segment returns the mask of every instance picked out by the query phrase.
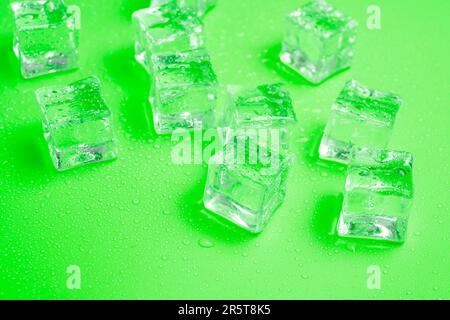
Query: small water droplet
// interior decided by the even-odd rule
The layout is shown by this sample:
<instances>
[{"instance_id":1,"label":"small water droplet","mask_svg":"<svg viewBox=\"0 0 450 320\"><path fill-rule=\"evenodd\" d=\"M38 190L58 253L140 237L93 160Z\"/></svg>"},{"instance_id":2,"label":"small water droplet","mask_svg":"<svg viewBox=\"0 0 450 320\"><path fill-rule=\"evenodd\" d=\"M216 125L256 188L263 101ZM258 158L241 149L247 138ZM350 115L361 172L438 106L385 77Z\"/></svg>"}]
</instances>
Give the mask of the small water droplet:
<instances>
[{"instance_id":1,"label":"small water droplet","mask_svg":"<svg viewBox=\"0 0 450 320\"><path fill-rule=\"evenodd\" d=\"M210 248L214 247L214 243L207 239L202 239L198 241L199 246L200 246L204 248Z\"/></svg>"}]
</instances>

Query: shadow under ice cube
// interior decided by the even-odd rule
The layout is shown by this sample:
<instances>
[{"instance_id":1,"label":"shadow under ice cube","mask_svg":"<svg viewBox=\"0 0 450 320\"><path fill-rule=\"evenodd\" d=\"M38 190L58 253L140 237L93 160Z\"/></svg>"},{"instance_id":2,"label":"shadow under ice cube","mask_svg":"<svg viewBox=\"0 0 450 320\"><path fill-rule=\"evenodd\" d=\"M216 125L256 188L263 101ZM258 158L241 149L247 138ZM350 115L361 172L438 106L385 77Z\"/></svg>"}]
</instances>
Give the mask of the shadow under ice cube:
<instances>
[{"instance_id":1,"label":"shadow under ice cube","mask_svg":"<svg viewBox=\"0 0 450 320\"><path fill-rule=\"evenodd\" d=\"M48 143L53 163L57 170L62 171L89 163L106 161L117 157L117 148L111 127L111 112L102 98L98 78L91 77L73 83L67 86L57 86L38 89L36 95L44 117L43 121L44 135Z\"/></svg>"},{"instance_id":2,"label":"shadow under ice cube","mask_svg":"<svg viewBox=\"0 0 450 320\"><path fill-rule=\"evenodd\" d=\"M367 147L379 149L385 149L389 142L397 113L402 103L401 98L394 94L369 89L353 80L347 83L334 104L331 109L331 114L324 133L319 150L319 156L323 159L344 163L348 163L351 151L353 147Z\"/></svg>"},{"instance_id":3,"label":"shadow under ice cube","mask_svg":"<svg viewBox=\"0 0 450 320\"><path fill-rule=\"evenodd\" d=\"M317 84L336 73L351 66L353 55L353 49L356 37L356 31L357 25L356 21L349 17L344 15L323 0L313 0L300 8L289 15L287 23L287 31L282 44L282 50L280 54L280 58L282 62L297 72L310 82Z\"/></svg>"},{"instance_id":4,"label":"shadow under ice cube","mask_svg":"<svg viewBox=\"0 0 450 320\"><path fill-rule=\"evenodd\" d=\"M157 133L162 134L172 133L175 129L188 129L211 128L215 122L216 116L217 88L217 79L212 67L209 56L206 52L202 50L186 52L169 55L152 55L152 61L151 78L150 101L152 107L155 129Z\"/></svg>"},{"instance_id":5,"label":"shadow under ice cube","mask_svg":"<svg viewBox=\"0 0 450 320\"><path fill-rule=\"evenodd\" d=\"M273 214L284 200L285 196L286 179L290 162L289 156L281 154L272 154L268 151L258 146L251 146L247 143L243 147L239 143L246 140L237 138L225 145L224 149L211 159L209 166L208 175L204 196L204 204L207 209L220 216L253 233L258 233L262 231Z\"/></svg>"},{"instance_id":6,"label":"shadow under ice cube","mask_svg":"<svg viewBox=\"0 0 450 320\"><path fill-rule=\"evenodd\" d=\"M31 1L13 2L11 6L14 13L15 22L14 45L14 52L20 61L22 74L24 78L30 78L61 71L78 68L78 45L79 11L78 7L67 7L62 0L39 0L37 1Z\"/></svg>"},{"instance_id":7,"label":"shadow under ice cube","mask_svg":"<svg viewBox=\"0 0 450 320\"><path fill-rule=\"evenodd\" d=\"M401 242L405 241L409 213L413 197L412 165L413 159L411 153L369 149L365 148L355 150L348 170L342 210L338 226L338 235L346 237L354 237Z\"/></svg>"}]
</instances>

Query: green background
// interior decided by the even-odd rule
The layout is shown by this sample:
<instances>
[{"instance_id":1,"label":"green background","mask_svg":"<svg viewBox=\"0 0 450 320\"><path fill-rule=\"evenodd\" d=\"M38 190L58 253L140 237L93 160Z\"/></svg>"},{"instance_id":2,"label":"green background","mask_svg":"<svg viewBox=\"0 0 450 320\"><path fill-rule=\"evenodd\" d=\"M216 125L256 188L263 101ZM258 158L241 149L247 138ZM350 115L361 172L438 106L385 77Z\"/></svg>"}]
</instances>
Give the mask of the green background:
<instances>
[{"instance_id":1,"label":"green background","mask_svg":"<svg viewBox=\"0 0 450 320\"><path fill-rule=\"evenodd\" d=\"M145 72L133 59L132 12L147 5L149 0L68 0L67 4L78 4L82 11L80 70L29 80L21 79L18 62L12 52L12 19L7 0L1 0L0 13L0 298L181 298L269 298L405 298L450 298L450 219L447 203L449 188L449 58L450 2L446 0L412 2L405 0L333 0L333 4L360 23L353 67L319 86L310 86L301 78L283 68L277 60L286 15L305 1L295 0L219 0L219 5L205 19L207 45L220 81L224 84L250 84L285 82L291 92L299 121L292 150L298 158L289 175L287 199L262 234L255 236L207 217L201 203L206 174L205 165L175 166L170 159L172 144L169 137L157 136L147 120L149 80ZM326 123L331 105L346 81L353 78L373 88L397 92L405 101L397 120L390 147L414 153L415 204L411 214L407 242L400 247L368 248L362 243L339 240L334 233L345 176L345 168L318 161L316 155L317 142ZM114 121L120 146L120 158L115 162L92 165L61 173L53 169L42 133L39 110L33 91L42 86L68 83L90 75L97 75L102 82L105 97L114 114ZM367 7L373 3L381 7L382 22L380 31L366 28ZM81 268L81 290L66 289L66 268L73 263ZM371 264L381 267L381 290L367 290L367 270Z\"/></svg>"}]
</instances>

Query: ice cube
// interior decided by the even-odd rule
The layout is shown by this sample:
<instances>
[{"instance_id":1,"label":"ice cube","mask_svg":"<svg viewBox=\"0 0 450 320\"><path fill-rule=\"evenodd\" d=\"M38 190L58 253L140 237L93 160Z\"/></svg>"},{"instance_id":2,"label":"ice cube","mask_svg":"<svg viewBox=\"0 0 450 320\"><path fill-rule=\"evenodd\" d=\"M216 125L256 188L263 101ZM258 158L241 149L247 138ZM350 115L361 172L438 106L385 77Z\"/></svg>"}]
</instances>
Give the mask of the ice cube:
<instances>
[{"instance_id":1,"label":"ice cube","mask_svg":"<svg viewBox=\"0 0 450 320\"><path fill-rule=\"evenodd\" d=\"M236 127L243 128L248 127L252 128L257 127L288 127L296 123L296 116L294 112L290 95L284 85L279 83L275 84L270 84L260 85L256 87L250 87L228 86L228 92L230 96L227 112L232 115L232 125Z\"/></svg>"},{"instance_id":2,"label":"ice cube","mask_svg":"<svg viewBox=\"0 0 450 320\"><path fill-rule=\"evenodd\" d=\"M412 168L413 158L410 153L363 148L361 149L354 149L351 162L348 169L342 210L338 227L338 235L348 237L357 237L401 242L405 241L409 212L412 204L413 194Z\"/></svg>"},{"instance_id":3,"label":"ice cube","mask_svg":"<svg viewBox=\"0 0 450 320\"><path fill-rule=\"evenodd\" d=\"M169 3L170 4L176 3L177 4L181 7L188 8L199 16L203 16L217 5L217 0L151 0L151 6L156 7L164 5Z\"/></svg>"},{"instance_id":4,"label":"ice cube","mask_svg":"<svg viewBox=\"0 0 450 320\"><path fill-rule=\"evenodd\" d=\"M278 131L276 135L279 139L278 143L283 146L287 147L290 133L297 120L293 107L290 95L284 85L279 83L275 84L266 84L253 87L228 86L227 91L228 99L224 99L226 105L223 109L223 113L222 120L220 124L221 127L230 129L230 135L243 134L249 135L263 133L264 128L268 132L264 132L269 140L271 136L275 137L274 131Z\"/></svg>"},{"instance_id":5,"label":"ice cube","mask_svg":"<svg viewBox=\"0 0 450 320\"><path fill-rule=\"evenodd\" d=\"M319 151L319 155L322 159L335 161L345 163L349 161L350 150L354 147L368 147L380 149L385 149L390 139L396 116L402 102L400 98L395 94L369 89L353 80L347 83L332 107L331 114L322 139Z\"/></svg>"},{"instance_id":6,"label":"ice cube","mask_svg":"<svg viewBox=\"0 0 450 320\"><path fill-rule=\"evenodd\" d=\"M15 22L14 41L14 52L20 61L22 74L24 78L30 78L61 71L78 68L78 41L80 20L78 7L73 6L67 7L62 0L39 0L37 1L29 1L13 2L11 6L14 13Z\"/></svg>"},{"instance_id":7,"label":"ice cube","mask_svg":"<svg viewBox=\"0 0 450 320\"><path fill-rule=\"evenodd\" d=\"M165 54L167 55L199 49L204 47L203 30L203 25L199 18L189 10L180 7L174 2L168 2L159 6L155 6L137 11L133 15L133 21L136 35L135 50L135 54L136 60L145 67L147 71L150 71L151 57L154 54Z\"/></svg>"},{"instance_id":8,"label":"ice cube","mask_svg":"<svg viewBox=\"0 0 450 320\"><path fill-rule=\"evenodd\" d=\"M223 150L217 153L210 161L206 186L204 196L204 205L210 211L254 233L258 233L262 231L272 215L282 203L285 197L286 178L291 159L287 153L273 153L269 150L259 145L253 145L252 140L244 139L237 137L224 146Z\"/></svg>"},{"instance_id":9,"label":"ice cube","mask_svg":"<svg viewBox=\"0 0 450 320\"><path fill-rule=\"evenodd\" d=\"M340 12L323 0L314 0L304 5L299 9L289 15L287 23L287 31L282 46L282 50L280 54L280 58L282 62L297 72L309 81L316 84L321 82L332 75L350 66L352 62L353 53L353 49L356 37L356 31L357 25L356 21Z\"/></svg>"},{"instance_id":10,"label":"ice cube","mask_svg":"<svg viewBox=\"0 0 450 320\"><path fill-rule=\"evenodd\" d=\"M152 107L155 129L157 133L162 134L172 133L175 129L197 129L201 128L206 129L212 127L216 118L217 80L216 76L212 68L209 56L204 50L193 51L167 55L153 55L152 59L150 101Z\"/></svg>"},{"instance_id":11,"label":"ice cube","mask_svg":"<svg viewBox=\"0 0 450 320\"><path fill-rule=\"evenodd\" d=\"M38 89L35 93L43 114L44 136L48 143L51 156L56 169L61 171L89 163L104 161L116 158L117 154L117 148L111 127L111 113L101 94L99 80L93 76L64 86L55 86Z\"/></svg>"}]
</instances>

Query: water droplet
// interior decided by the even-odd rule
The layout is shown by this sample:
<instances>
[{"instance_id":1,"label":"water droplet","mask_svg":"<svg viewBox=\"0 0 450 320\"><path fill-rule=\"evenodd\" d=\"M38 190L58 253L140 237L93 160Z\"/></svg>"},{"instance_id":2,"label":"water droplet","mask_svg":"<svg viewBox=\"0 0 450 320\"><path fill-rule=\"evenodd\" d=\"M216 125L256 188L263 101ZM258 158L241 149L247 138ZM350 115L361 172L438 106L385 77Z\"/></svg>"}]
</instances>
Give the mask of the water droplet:
<instances>
[{"instance_id":1,"label":"water droplet","mask_svg":"<svg viewBox=\"0 0 450 320\"><path fill-rule=\"evenodd\" d=\"M198 241L199 246L200 246L204 248L210 248L214 247L214 243L207 239L202 239Z\"/></svg>"}]
</instances>

